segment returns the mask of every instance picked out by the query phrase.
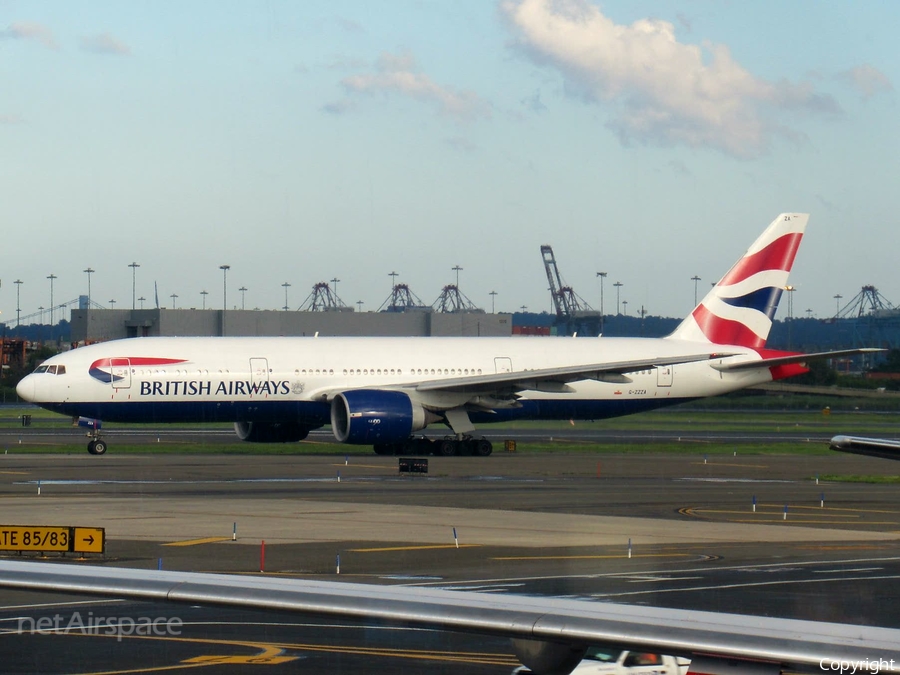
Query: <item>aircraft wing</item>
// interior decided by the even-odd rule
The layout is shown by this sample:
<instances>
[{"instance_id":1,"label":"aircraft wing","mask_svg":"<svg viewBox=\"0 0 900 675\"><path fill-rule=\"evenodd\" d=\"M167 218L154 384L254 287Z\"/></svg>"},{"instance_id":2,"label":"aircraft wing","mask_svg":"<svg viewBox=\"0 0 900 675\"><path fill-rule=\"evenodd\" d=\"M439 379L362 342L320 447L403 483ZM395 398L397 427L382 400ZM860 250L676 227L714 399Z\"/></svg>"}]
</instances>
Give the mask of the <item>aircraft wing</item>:
<instances>
[{"instance_id":1,"label":"aircraft wing","mask_svg":"<svg viewBox=\"0 0 900 675\"><path fill-rule=\"evenodd\" d=\"M839 435L831 438L830 448L837 451L894 460L900 460L900 440L880 439Z\"/></svg>"},{"instance_id":2,"label":"aircraft wing","mask_svg":"<svg viewBox=\"0 0 900 675\"><path fill-rule=\"evenodd\" d=\"M541 383L563 384L567 382L590 379L615 382L628 382L622 377L625 373L638 371L654 367L702 361L729 356L733 354L713 354L708 352L700 354L672 356L561 367L497 373L425 381L414 384L415 391L435 391L439 390L468 391L492 391L502 388L513 390L534 389L540 388Z\"/></svg>"},{"instance_id":3,"label":"aircraft wing","mask_svg":"<svg viewBox=\"0 0 900 675\"><path fill-rule=\"evenodd\" d=\"M803 354L799 354L732 363L716 364L711 367L723 372L772 367L847 356L886 351L878 348L859 348L855 349L841 350Z\"/></svg>"},{"instance_id":4,"label":"aircraft wing","mask_svg":"<svg viewBox=\"0 0 900 675\"><path fill-rule=\"evenodd\" d=\"M696 658L691 672L718 673L745 672L749 662L768 665L772 674L786 669L819 673L839 662L875 664L881 671L900 672L897 649L900 639L900 630L874 627L551 598L451 591L430 588L388 586L278 578L146 570L38 562L0 561L0 587L113 597L295 612L358 620L367 620L511 637L520 658L536 672L570 672L589 644L603 644ZM559 653L570 655L566 669L560 669ZM540 662L541 652L551 660Z\"/></svg>"}]
</instances>

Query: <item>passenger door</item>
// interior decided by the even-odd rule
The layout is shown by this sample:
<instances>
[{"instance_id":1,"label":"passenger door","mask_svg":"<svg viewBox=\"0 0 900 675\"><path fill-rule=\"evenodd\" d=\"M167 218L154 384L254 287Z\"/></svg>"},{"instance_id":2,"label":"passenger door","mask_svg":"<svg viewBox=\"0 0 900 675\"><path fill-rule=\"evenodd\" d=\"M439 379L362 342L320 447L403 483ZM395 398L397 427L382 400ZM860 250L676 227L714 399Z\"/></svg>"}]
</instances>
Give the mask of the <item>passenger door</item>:
<instances>
[{"instance_id":1,"label":"passenger door","mask_svg":"<svg viewBox=\"0 0 900 675\"><path fill-rule=\"evenodd\" d=\"M131 372L130 359L119 357L110 358L111 385L116 389L131 388Z\"/></svg>"}]
</instances>

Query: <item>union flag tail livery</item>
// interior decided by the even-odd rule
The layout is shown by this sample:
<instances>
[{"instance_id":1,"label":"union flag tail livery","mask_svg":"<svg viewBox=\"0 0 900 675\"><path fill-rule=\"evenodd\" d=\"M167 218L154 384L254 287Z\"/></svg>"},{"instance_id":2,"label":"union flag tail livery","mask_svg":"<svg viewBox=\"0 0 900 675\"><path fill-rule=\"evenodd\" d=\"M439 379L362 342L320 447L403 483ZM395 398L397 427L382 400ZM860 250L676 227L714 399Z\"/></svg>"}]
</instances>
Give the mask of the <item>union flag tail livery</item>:
<instances>
[{"instance_id":1,"label":"union flag tail livery","mask_svg":"<svg viewBox=\"0 0 900 675\"><path fill-rule=\"evenodd\" d=\"M730 270L670 336L674 339L744 347L757 351L764 349L779 301L787 283L787 279L809 218L808 214L786 213L778 216Z\"/></svg>"},{"instance_id":2,"label":"union flag tail livery","mask_svg":"<svg viewBox=\"0 0 900 675\"><path fill-rule=\"evenodd\" d=\"M75 417L116 422L232 422L240 439L252 442L293 442L328 424L336 442L372 446L377 454L491 454L492 445L488 438L475 436L475 424L520 420L596 420L630 414L730 392L805 372L805 362L874 350L857 349L813 354L774 352L764 346L809 216L789 213L778 217L675 331L667 338L383 337L143 337L99 343L54 356L17 384L18 396L46 408ZM89 452L102 455L107 450L98 422L93 424ZM426 426L445 425L444 435L421 435Z\"/></svg>"}]
</instances>

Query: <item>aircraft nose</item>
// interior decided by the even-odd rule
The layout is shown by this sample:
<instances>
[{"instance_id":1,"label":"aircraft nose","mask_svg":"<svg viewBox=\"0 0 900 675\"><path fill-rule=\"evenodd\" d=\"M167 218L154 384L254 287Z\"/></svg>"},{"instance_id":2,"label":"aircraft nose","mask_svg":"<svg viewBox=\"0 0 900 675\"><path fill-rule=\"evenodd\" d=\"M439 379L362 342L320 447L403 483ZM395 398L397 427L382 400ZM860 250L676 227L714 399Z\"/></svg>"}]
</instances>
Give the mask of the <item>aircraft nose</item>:
<instances>
[{"instance_id":1,"label":"aircraft nose","mask_svg":"<svg viewBox=\"0 0 900 675\"><path fill-rule=\"evenodd\" d=\"M16 387L16 391L19 397L24 400L30 402L34 401L35 389L34 376L28 375L19 382Z\"/></svg>"}]
</instances>

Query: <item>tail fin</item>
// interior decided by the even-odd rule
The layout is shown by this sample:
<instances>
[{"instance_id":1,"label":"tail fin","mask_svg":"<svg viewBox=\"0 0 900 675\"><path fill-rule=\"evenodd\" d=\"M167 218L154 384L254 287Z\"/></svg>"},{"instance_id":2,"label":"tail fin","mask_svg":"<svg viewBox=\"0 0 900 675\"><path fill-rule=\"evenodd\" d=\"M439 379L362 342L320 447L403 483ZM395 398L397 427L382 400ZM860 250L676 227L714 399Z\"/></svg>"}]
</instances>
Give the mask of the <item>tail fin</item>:
<instances>
[{"instance_id":1,"label":"tail fin","mask_svg":"<svg viewBox=\"0 0 900 675\"><path fill-rule=\"evenodd\" d=\"M787 213L779 215L741 258L669 337L679 339L725 345L736 345L758 350L765 346L777 306L783 292L809 217L808 214Z\"/></svg>"}]
</instances>

